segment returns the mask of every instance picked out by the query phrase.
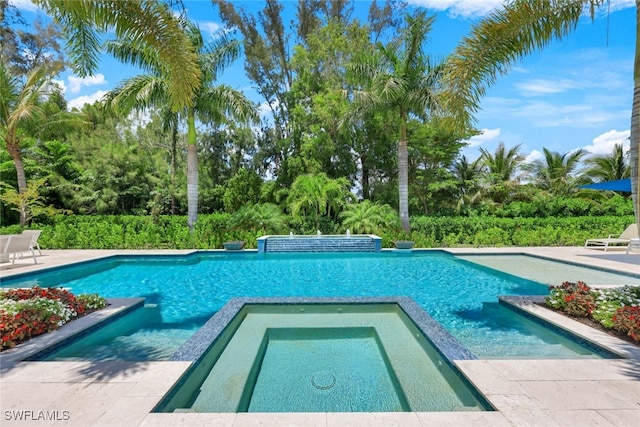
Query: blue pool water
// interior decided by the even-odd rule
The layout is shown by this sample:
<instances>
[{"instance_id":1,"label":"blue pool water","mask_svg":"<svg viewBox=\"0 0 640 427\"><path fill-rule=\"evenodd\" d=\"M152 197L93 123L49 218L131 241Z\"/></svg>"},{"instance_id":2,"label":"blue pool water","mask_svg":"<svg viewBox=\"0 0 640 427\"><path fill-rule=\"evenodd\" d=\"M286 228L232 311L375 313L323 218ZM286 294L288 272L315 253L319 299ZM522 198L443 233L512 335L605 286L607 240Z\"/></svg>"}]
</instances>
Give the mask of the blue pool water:
<instances>
[{"instance_id":1,"label":"blue pool water","mask_svg":"<svg viewBox=\"0 0 640 427\"><path fill-rule=\"evenodd\" d=\"M119 257L17 279L3 281L2 286L62 286L76 293L98 293L107 297L145 297L148 305L143 311L115 322L98 338L87 344L80 343L80 356L89 358L166 359L232 297L304 296L410 296L479 358L554 357L594 357L591 353L562 337L498 304L497 295L540 295L548 293L547 286L506 274L439 252L407 253L385 252L373 254L310 254L200 253L187 256L155 256Z\"/></svg>"}]
</instances>

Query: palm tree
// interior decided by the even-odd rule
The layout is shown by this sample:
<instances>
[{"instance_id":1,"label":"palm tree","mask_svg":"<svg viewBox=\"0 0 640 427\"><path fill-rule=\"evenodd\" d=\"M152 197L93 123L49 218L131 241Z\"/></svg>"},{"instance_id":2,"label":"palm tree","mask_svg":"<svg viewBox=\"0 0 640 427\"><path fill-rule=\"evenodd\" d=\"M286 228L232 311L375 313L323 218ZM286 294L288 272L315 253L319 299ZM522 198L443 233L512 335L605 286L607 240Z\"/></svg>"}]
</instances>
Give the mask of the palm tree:
<instances>
[{"instance_id":1,"label":"palm tree","mask_svg":"<svg viewBox=\"0 0 640 427\"><path fill-rule=\"evenodd\" d=\"M246 205L233 214L231 218L230 225L237 228L246 230L253 229L260 230L262 235L271 234L281 234L286 231L288 225L287 216L283 214L279 206L271 203L261 203L263 204Z\"/></svg>"},{"instance_id":2,"label":"palm tree","mask_svg":"<svg viewBox=\"0 0 640 427\"><path fill-rule=\"evenodd\" d=\"M505 202L514 189L519 184L518 169L525 158L519 153L520 145L517 145L508 150L502 141L496 148L493 155L484 148L480 148L481 155L480 161L487 174L488 179L485 190L491 197L494 202L501 203Z\"/></svg>"},{"instance_id":3,"label":"palm tree","mask_svg":"<svg viewBox=\"0 0 640 427\"><path fill-rule=\"evenodd\" d=\"M470 163L466 156L462 155L459 159L455 161L451 168L451 172L456 182L457 194L456 211L461 212L463 208L477 204L483 200L484 192L481 186L481 178L483 171L482 157L481 157Z\"/></svg>"},{"instance_id":4,"label":"palm tree","mask_svg":"<svg viewBox=\"0 0 640 427\"><path fill-rule=\"evenodd\" d=\"M153 0L33 0L36 4L44 8L61 26L68 37L67 45L74 69L82 77L91 74L97 69L101 42L98 34L114 30L117 38L146 48L155 52L164 74L168 76L166 89L172 110L177 111L194 104L196 94L200 87L201 75L197 56L179 21L166 4Z\"/></svg>"},{"instance_id":5,"label":"palm tree","mask_svg":"<svg viewBox=\"0 0 640 427\"><path fill-rule=\"evenodd\" d=\"M543 148L544 160L535 160L530 167L534 181L538 187L549 192L553 195L567 195L576 191L581 179L580 177L576 177L576 172L581 160L587 153L582 149L562 154Z\"/></svg>"},{"instance_id":6,"label":"palm tree","mask_svg":"<svg viewBox=\"0 0 640 427\"><path fill-rule=\"evenodd\" d=\"M331 179L324 173L319 174L307 174L298 176L292 185L287 200L292 215L297 216L304 213L313 215L315 228L319 227L319 217L327 215L331 215L332 209L335 213L355 197L349 190L350 185L347 179L343 177L335 179Z\"/></svg>"},{"instance_id":7,"label":"palm tree","mask_svg":"<svg viewBox=\"0 0 640 427\"><path fill-rule=\"evenodd\" d=\"M349 204L346 208L339 216L342 220L342 227L355 233L366 234L380 234L382 230L395 229L399 227L400 223L398 215L389 205L381 205L368 200L364 200L356 204Z\"/></svg>"},{"instance_id":8,"label":"palm tree","mask_svg":"<svg viewBox=\"0 0 640 427\"><path fill-rule=\"evenodd\" d=\"M511 181L517 178L516 174L525 157L519 153L520 147L520 143L507 151L503 142L500 142L496 148L493 155L484 148L480 148L480 157L482 165L486 168L491 177L491 182L500 182Z\"/></svg>"},{"instance_id":9,"label":"palm tree","mask_svg":"<svg viewBox=\"0 0 640 427\"><path fill-rule=\"evenodd\" d=\"M64 120L65 113L57 114L53 117L45 114L42 101L47 92L51 77L43 67L36 68L23 80L11 75L5 63L0 61L0 134L13 161L17 175L18 194L22 194L28 190L22 155L22 142L27 129L44 129L46 124ZM26 208L20 210L20 225L24 226L29 218Z\"/></svg>"},{"instance_id":10,"label":"palm tree","mask_svg":"<svg viewBox=\"0 0 640 427\"><path fill-rule=\"evenodd\" d=\"M407 123L411 115L423 117L437 109L437 85L440 67L431 64L430 59L423 51L423 45L434 21L434 17L427 17L424 10L413 16L406 16L407 25L400 38L387 45L378 44L376 53L362 57L351 66L349 72L354 79L363 83L367 89L363 92L356 92L354 106L359 111L383 110L395 112L400 120L399 138L397 147L398 165L399 211L403 229L408 232L410 228L408 206L408 170Z\"/></svg>"},{"instance_id":11,"label":"palm tree","mask_svg":"<svg viewBox=\"0 0 640 427\"><path fill-rule=\"evenodd\" d=\"M586 177L596 182L601 182L618 180L630 177L630 168L625 156L622 144L615 144L612 153L608 155L597 155L585 160L585 164L592 166L584 172Z\"/></svg>"},{"instance_id":12,"label":"palm tree","mask_svg":"<svg viewBox=\"0 0 640 427\"><path fill-rule=\"evenodd\" d=\"M239 42L222 36L210 45L205 45L200 30L193 24L183 21L183 25L188 34L191 48L198 53L198 64L203 83L194 95L191 104L178 111L181 118L186 120L187 128L187 179L188 223L191 231L194 228L198 211L198 152L196 130L196 120L206 123L221 124L231 116L243 122L256 117L254 105L240 92L226 85L215 85L218 73L237 58L239 53ZM159 57L155 51L128 41L121 40L107 43L107 50L115 57L125 62L135 63L149 70L149 74L132 77L120 83L107 97L116 110L127 113L134 109L141 110L154 106L162 108L171 103L170 85L171 75L166 74ZM168 116L167 121L175 120L175 117Z\"/></svg>"},{"instance_id":13,"label":"palm tree","mask_svg":"<svg viewBox=\"0 0 640 427\"><path fill-rule=\"evenodd\" d=\"M589 7L592 19L597 8L605 4L608 0L512 0L502 8L479 22L472 30L471 35L463 40L446 62L443 81L446 86L444 100L446 105L454 115L452 122L458 127L467 128L473 120L472 115L478 110L480 98L485 94L486 88L494 83L498 75L506 72L517 59L533 51L542 49L555 39L561 39L575 29L585 7ZM630 172L632 184L632 195L636 220L640 227L640 198L637 193L640 186L639 164L640 128L640 1L636 0L637 21L636 28L636 50L634 65L634 92L631 116L630 137Z\"/></svg>"}]
</instances>

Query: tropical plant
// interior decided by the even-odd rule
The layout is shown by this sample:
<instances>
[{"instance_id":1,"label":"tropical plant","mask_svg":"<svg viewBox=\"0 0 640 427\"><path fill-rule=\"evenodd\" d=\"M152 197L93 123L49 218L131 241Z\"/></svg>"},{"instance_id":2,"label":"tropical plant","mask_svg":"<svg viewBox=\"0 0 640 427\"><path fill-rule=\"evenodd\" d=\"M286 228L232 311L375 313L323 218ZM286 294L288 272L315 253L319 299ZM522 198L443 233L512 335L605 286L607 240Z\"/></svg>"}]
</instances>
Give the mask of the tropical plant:
<instances>
[{"instance_id":1,"label":"tropical plant","mask_svg":"<svg viewBox=\"0 0 640 427\"><path fill-rule=\"evenodd\" d=\"M585 151L581 149L575 151L562 154L543 148L544 157L543 160L536 160L527 168L531 171L533 180L537 187L557 196L565 196L575 192L584 179L576 173L580 164L580 160L586 155Z\"/></svg>"},{"instance_id":2,"label":"tropical plant","mask_svg":"<svg viewBox=\"0 0 640 427\"><path fill-rule=\"evenodd\" d=\"M438 102L437 97L440 66L433 63L423 49L423 45L434 21L434 16L428 18L425 11L420 11L414 16L406 16L406 25L399 38L386 45L377 44L377 50L374 54L365 52L363 56L350 65L350 74L355 80L363 83L365 90L354 92L354 111L387 110L396 114L401 122L397 147L399 204L399 213L403 229L408 232L410 228L408 204L408 173L407 122L412 115L424 118L438 110Z\"/></svg>"},{"instance_id":3,"label":"tropical plant","mask_svg":"<svg viewBox=\"0 0 640 427\"><path fill-rule=\"evenodd\" d=\"M246 205L231 216L230 225L231 228L238 228L246 230L260 230L262 235L269 234L282 234L287 230L288 224L288 219L277 205L269 203L262 203L264 204Z\"/></svg>"},{"instance_id":4,"label":"tropical plant","mask_svg":"<svg viewBox=\"0 0 640 427\"><path fill-rule=\"evenodd\" d=\"M517 145L507 150L503 142L500 142L496 148L493 154L484 148L480 148L480 157L482 165L486 168L492 183L499 182L503 182L517 180L517 172L524 158L520 153L520 144Z\"/></svg>"},{"instance_id":5,"label":"tropical plant","mask_svg":"<svg viewBox=\"0 0 640 427\"><path fill-rule=\"evenodd\" d=\"M0 60L0 134L13 161L16 170L18 191L20 193L27 191L27 181L24 167L22 142L26 134L25 128L42 127L49 121L55 120L55 117L48 117L42 108L42 100L46 93L51 77L44 68L36 68L28 75L24 81L11 75L4 62ZM28 211L20 209L20 223L23 227L27 222Z\"/></svg>"},{"instance_id":6,"label":"tropical plant","mask_svg":"<svg viewBox=\"0 0 640 427\"><path fill-rule=\"evenodd\" d=\"M261 191L262 179L256 172L241 168L227 183L227 187L224 193L223 198L224 206L226 211L231 213L248 204L254 204L259 202Z\"/></svg>"},{"instance_id":7,"label":"tropical plant","mask_svg":"<svg viewBox=\"0 0 640 427\"><path fill-rule=\"evenodd\" d=\"M40 190L48 178L43 178L38 180L34 180L29 182L26 189L20 192L8 185L3 184L0 199L13 210L20 214L21 222L21 227L30 224L32 219L40 216L47 217L51 217L61 212L51 206L46 205L46 199L40 194Z\"/></svg>"},{"instance_id":8,"label":"tropical plant","mask_svg":"<svg viewBox=\"0 0 640 427\"><path fill-rule=\"evenodd\" d=\"M450 169L453 176L457 183L457 188L455 196L457 198L456 207L457 212L481 202L484 197L484 192L481 186L482 170L483 169L482 158L479 158L472 162L469 161L466 156L463 155L454 162Z\"/></svg>"},{"instance_id":9,"label":"tropical plant","mask_svg":"<svg viewBox=\"0 0 640 427\"><path fill-rule=\"evenodd\" d=\"M586 176L596 182L601 182L618 180L630 177L630 170L628 162L624 152L622 144L615 144L611 154L595 155L585 160L584 163L590 166L585 172Z\"/></svg>"},{"instance_id":10,"label":"tropical plant","mask_svg":"<svg viewBox=\"0 0 640 427\"><path fill-rule=\"evenodd\" d=\"M226 85L215 85L218 74L233 61L237 58L239 51L239 43L220 35L212 45L205 45L202 35L198 27L186 21L181 22L188 36L190 46L198 55L198 65L201 77L201 85L194 94L190 104L177 112L187 123L187 181L188 223L192 231L197 220L198 210L198 152L196 132L196 119L208 124L220 125L230 116L243 121L255 118L254 106L242 93ZM171 104L170 83L174 76L166 73L161 59L155 51L144 48L127 40L118 40L107 44L107 50L117 58L125 62L129 62L139 65L148 70L150 74L132 77L120 83L107 97L116 110L125 113L134 109L143 110L151 106L162 107Z\"/></svg>"},{"instance_id":11,"label":"tropical plant","mask_svg":"<svg viewBox=\"0 0 640 427\"><path fill-rule=\"evenodd\" d=\"M355 204L350 204L338 215L342 220L342 227L349 230L354 233L365 234L383 234L382 231L397 231L400 227L400 222L397 212L388 205L381 205L368 200L364 200Z\"/></svg>"},{"instance_id":12,"label":"tropical plant","mask_svg":"<svg viewBox=\"0 0 640 427\"><path fill-rule=\"evenodd\" d=\"M593 19L597 8L607 3L607 0L512 0L474 26L470 36L464 38L447 60L442 80L445 86L443 100L453 117L451 123L461 128L468 128L473 122L473 115L479 108L480 99L485 93L487 87L492 85L500 74L506 73L517 60L533 51L542 49L555 39L562 39L575 29L583 13L584 8L588 6ZM636 222L640 225L640 198L637 193L640 186L639 162L640 134L640 50L636 49L634 65L634 92L631 113L630 142L630 172L632 184L632 193ZM636 43L640 43L640 20L636 24ZM637 16L640 16L640 2L636 1Z\"/></svg>"},{"instance_id":13,"label":"tropical plant","mask_svg":"<svg viewBox=\"0 0 640 427\"><path fill-rule=\"evenodd\" d=\"M484 148L480 148L480 162L486 177L486 181L484 185L486 194L496 203L502 203L508 200L510 195L519 184L520 178L518 174L524 158L519 152L521 145L517 145L507 150L503 142L500 142L496 148L493 154Z\"/></svg>"},{"instance_id":14,"label":"tropical plant","mask_svg":"<svg viewBox=\"0 0 640 427\"><path fill-rule=\"evenodd\" d=\"M290 209L292 216L309 215L313 216L315 228L319 227L319 218L322 216L331 216L332 211L337 215L339 210L356 197L349 190L350 186L348 181L344 178L331 179L324 173L314 175L310 174L300 175L293 183L287 199L287 203Z\"/></svg>"}]
</instances>

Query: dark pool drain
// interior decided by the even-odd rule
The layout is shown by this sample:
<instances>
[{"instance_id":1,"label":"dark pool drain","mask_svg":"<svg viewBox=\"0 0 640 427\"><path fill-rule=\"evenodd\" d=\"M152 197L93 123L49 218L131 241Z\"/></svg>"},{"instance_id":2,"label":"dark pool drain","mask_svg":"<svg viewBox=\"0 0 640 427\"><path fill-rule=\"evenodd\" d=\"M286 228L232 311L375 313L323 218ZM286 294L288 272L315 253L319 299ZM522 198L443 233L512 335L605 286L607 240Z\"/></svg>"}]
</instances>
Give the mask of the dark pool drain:
<instances>
[{"instance_id":1,"label":"dark pool drain","mask_svg":"<svg viewBox=\"0 0 640 427\"><path fill-rule=\"evenodd\" d=\"M321 390L326 390L331 388L336 384L336 379L334 375L328 372L320 372L314 374L311 379L311 382L314 387Z\"/></svg>"}]
</instances>

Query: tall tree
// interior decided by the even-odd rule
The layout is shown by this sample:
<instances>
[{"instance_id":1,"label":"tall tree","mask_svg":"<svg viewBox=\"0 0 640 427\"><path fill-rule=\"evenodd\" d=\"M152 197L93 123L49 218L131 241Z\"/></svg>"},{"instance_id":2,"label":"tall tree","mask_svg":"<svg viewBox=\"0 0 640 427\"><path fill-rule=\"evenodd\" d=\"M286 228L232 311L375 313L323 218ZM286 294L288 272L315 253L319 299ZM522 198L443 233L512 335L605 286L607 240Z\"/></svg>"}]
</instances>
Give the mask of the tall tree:
<instances>
[{"instance_id":1,"label":"tall tree","mask_svg":"<svg viewBox=\"0 0 640 427\"><path fill-rule=\"evenodd\" d=\"M240 92L226 85L216 85L217 75L237 57L239 52L239 42L230 40L220 35L213 44L206 45L198 27L183 20L183 25L187 34L191 50L197 53L199 73L202 77L201 84L188 105L178 111L187 124L187 180L188 224L192 231L198 216L198 151L196 129L196 120L208 124L221 125L229 116L245 121L255 117L254 105ZM160 107L171 105L172 99L170 91L172 75L166 74L160 58L156 51L127 40L119 40L107 44L108 51L118 59L140 65L149 70L150 74L137 76L124 80L107 97L118 111L127 112L134 109L143 110L151 106Z\"/></svg>"},{"instance_id":2,"label":"tall tree","mask_svg":"<svg viewBox=\"0 0 640 427\"><path fill-rule=\"evenodd\" d=\"M408 171L407 122L412 115L424 118L438 110L438 78L440 67L432 62L422 49L435 18L427 16L425 11L420 11L415 16L407 15L406 25L399 38L386 45L378 43L376 54L364 56L350 66L350 71L353 77L364 84L364 91L355 92L355 108L360 111L383 110L392 110L399 118L399 135L397 145L398 170L399 210L403 230L410 231L408 203Z\"/></svg>"},{"instance_id":3,"label":"tall tree","mask_svg":"<svg viewBox=\"0 0 640 427\"><path fill-rule=\"evenodd\" d=\"M0 60L5 61L12 75L24 76L37 67L44 67L52 74L62 71L65 65L64 58L59 42L63 38L59 28L54 22L44 25L40 19L35 20L29 31L19 29L15 24L27 25L18 9L6 0L1 0L0 5Z\"/></svg>"},{"instance_id":4,"label":"tall tree","mask_svg":"<svg viewBox=\"0 0 640 427\"><path fill-rule=\"evenodd\" d=\"M609 1L607 0L512 0L474 26L470 36L463 39L448 59L444 81L447 87L445 99L448 106L455 114L454 123L460 126L468 126L473 120L473 114L478 110L481 97L485 94L486 88L494 83L499 74L507 72L512 64L522 57L536 50L540 50L556 39L562 39L575 29L582 15L584 8L588 7L593 19L596 9ZM636 45L633 76L634 88L630 128L630 164L632 187L632 193L636 222L640 225L640 198L637 193L640 186L639 162L640 134L640 0L636 0Z\"/></svg>"},{"instance_id":5,"label":"tall tree","mask_svg":"<svg viewBox=\"0 0 640 427\"><path fill-rule=\"evenodd\" d=\"M237 10L233 2L224 0L212 0L213 4L218 6L222 20L228 26L239 30L244 37L245 69L248 77L256 84L258 92L265 100L273 116L277 139L284 139L289 138L291 133L290 122L288 115L294 106L290 104L289 100L286 95L293 82L293 72L290 65L290 36L287 32L282 19L283 4L275 0L267 0L257 19L242 8Z\"/></svg>"}]
</instances>

